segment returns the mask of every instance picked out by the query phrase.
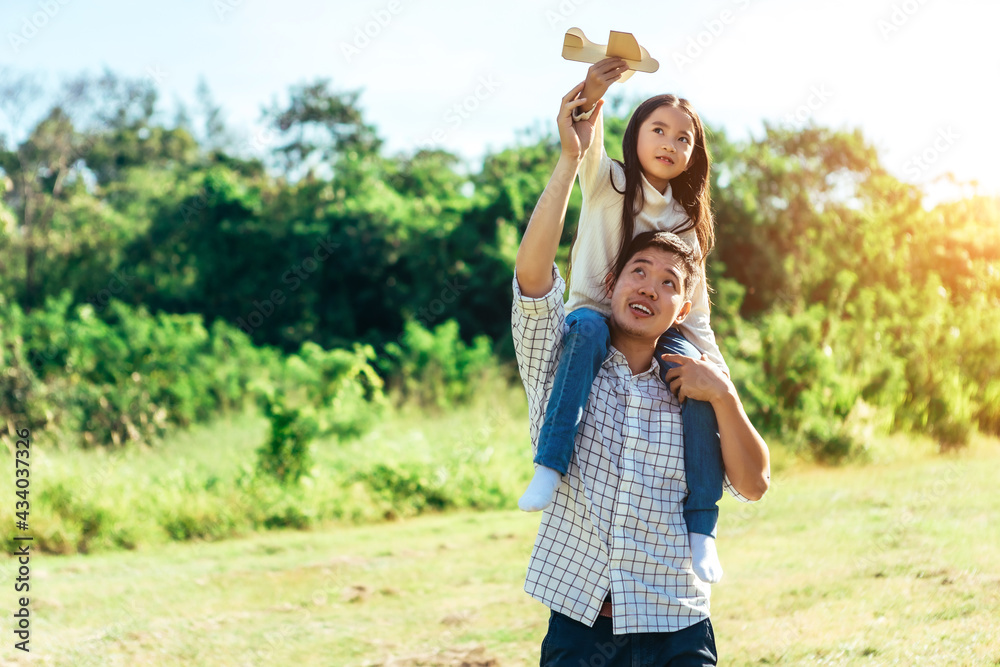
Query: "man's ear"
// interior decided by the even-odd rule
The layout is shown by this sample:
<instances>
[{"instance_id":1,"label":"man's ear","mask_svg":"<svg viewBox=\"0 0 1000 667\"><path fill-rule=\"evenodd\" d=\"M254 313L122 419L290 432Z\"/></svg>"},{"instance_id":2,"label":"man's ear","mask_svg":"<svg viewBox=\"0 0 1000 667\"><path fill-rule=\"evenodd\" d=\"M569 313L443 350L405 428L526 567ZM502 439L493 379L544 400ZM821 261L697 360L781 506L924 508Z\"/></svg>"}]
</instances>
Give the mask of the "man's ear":
<instances>
[{"instance_id":1,"label":"man's ear","mask_svg":"<svg viewBox=\"0 0 1000 667\"><path fill-rule=\"evenodd\" d=\"M609 272L606 276L605 281L606 296L610 299L611 295L612 295L616 280L613 273Z\"/></svg>"},{"instance_id":2,"label":"man's ear","mask_svg":"<svg viewBox=\"0 0 1000 667\"><path fill-rule=\"evenodd\" d=\"M692 303L690 300L684 302L673 324L681 324L691 311Z\"/></svg>"}]
</instances>

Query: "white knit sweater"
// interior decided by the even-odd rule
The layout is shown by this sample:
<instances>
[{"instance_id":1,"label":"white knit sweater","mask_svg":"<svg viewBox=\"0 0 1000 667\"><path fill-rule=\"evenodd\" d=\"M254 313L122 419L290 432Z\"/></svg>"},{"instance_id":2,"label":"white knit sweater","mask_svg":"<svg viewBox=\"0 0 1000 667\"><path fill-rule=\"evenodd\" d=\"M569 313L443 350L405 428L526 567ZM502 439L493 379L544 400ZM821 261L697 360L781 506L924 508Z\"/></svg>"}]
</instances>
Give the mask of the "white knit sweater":
<instances>
[{"instance_id":1,"label":"white knit sweater","mask_svg":"<svg viewBox=\"0 0 1000 667\"><path fill-rule=\"evenodd\" d=\"M566 310L571 311L581 307L588 307L610 317L610 303L603 288L603 281L609 270L619 247L621 236L621 215L624 197L613 187L609 177L612 173L619 191L624 191L625 177L623 168L608 156L604 147L603 114L599 114L595 127L595 136L581 163L579 177L583 198L577 234L571 257L572 273ZM649 231L675 232L687 223L688 217L680 203L673 199L671 186L662 195L642 175L642 184L645 204L635 219L634 235ZM692 308L690 314L679 326L686 338L713 361L728 371L709 323L709 300L705 281L699 276L691 294ZM695 250L696 256L700 258L701 250L695 233L692 229L678 235ZM590 114L585 114L576 118L586 118Z\"/></svg>"}]
</instances>

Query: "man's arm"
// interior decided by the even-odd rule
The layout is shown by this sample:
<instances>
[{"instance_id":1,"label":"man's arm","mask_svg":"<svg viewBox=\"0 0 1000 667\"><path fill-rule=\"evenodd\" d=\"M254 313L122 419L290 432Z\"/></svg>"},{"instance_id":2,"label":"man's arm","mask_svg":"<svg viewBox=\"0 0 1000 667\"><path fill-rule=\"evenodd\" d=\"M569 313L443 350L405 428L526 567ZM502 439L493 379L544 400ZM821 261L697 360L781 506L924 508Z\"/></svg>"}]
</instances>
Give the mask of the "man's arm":
<instances>
[{"instance_id":1,"label":"man's arm","mask_svg":"<svg viewBox=\"0 0 1000 667\"><path fill-rule=\"evenodd\" d=\"M671 388L681 401L688 398L710 402L715 411L719 428L723 461L726 473L734 489L749 500L759 500L768 489L770 478L769 455L767 446L748 418L732 382L717 365L708 360L706 355L699 361L681 355L667 354L662 357L667 361L681 364L677 367L669 369L665 377Z\"/></svg>"},{"instance_id":2,"label":"man's arm","mask_svg":"<svg viewBox=\"0 0 1000 667\"><path fill-rule=\"evenodd\" d=\"M548 294L553 285L553 274L552 269L562 232L569 198L579 165L579 160L561 154L551 177L537 203L521 242L516 258L515 272L521 292L525 297L538 298Z\"/></svg>"},{"instance_id":3,"label":"man's arm","mask_svg":"<svg viewBox=\"0 0 1000 667\"><path fill-rule=\"evenodd\" d=\"M521 293L526 297L539 298L551 291L553 284L552 266L555 259L562 231L569 199L582 157L593 139L595 121L589 120L573 123L572 112L587 102L585 98L574 99L585 85L581 82L562 99L558 120L561 150L555 169L533 212L517 253L515 272Z\"/></svg>"}]
</instances>

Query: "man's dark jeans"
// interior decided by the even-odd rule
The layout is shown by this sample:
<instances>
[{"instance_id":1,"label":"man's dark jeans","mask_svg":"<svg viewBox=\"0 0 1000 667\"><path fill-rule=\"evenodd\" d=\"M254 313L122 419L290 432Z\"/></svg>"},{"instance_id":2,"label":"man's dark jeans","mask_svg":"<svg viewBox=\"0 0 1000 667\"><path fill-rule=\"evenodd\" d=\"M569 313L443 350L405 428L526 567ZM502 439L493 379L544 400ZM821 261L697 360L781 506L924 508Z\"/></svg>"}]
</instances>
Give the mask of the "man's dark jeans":
<instances>
[{"instance_id":1,"label":"man's dark jeans","mask_svg":"<svg viewBox=\"0 0 1000 667\"><path fill-rule=\"evenodd\" d=\"M542 643L540 667L700 667L717 665L717 652L713 629L709 618L676 632L613 635L612 630L612 619L599 616L592 628L552 610L547 633Z\"/></svg>"}]
</instances>

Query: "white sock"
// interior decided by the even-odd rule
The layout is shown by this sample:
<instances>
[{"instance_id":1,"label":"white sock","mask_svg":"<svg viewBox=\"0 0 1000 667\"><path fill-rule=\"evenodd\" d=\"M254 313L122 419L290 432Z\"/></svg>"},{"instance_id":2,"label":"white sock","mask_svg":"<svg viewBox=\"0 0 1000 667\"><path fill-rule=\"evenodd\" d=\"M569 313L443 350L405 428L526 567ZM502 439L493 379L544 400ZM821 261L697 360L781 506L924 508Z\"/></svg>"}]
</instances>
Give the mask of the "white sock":
<instances>
[{"instance_id":1,"label":"white sock","mask_svg":"<svg viewBox=\"0 0 1000 667\"><path fill-rule=\"evenodd\" d=\"M715 539L707 535L695 533L689 533L689 538L692 554L692 567L697 577L707 583L718 583L724 574L717 553Z\"/></svg>"},{"instance_id":2,"label":"white sock","mask_svg":"<svg viewBox=\"0 0 1000 667\"><path fill-rule=\"evenodd\" d=\"M546 508L554 499L556 492L562 483L561 474L556 470L539 464L528 487L518 502L519 509L527 512L540 511Z\"/></svg>"}]
</instances>

